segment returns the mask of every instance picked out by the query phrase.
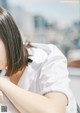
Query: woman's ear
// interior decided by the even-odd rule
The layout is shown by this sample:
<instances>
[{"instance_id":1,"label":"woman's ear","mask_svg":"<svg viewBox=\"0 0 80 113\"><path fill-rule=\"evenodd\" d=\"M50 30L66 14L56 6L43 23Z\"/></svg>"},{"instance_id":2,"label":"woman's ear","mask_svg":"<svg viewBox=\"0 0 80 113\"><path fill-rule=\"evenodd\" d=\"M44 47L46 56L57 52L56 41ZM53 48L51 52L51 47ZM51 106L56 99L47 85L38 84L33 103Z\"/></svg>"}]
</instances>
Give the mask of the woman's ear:
<instances>
[{"instance_id":1,"label":"woman's ear","mask_svg":"<svg viewBox=\"0 0 80 113\"><path fill-rule=\"evenodd\" d=\"M6 66L5 68L7 71L8 67L8 66Z\"/></svg>"}]
</instances>

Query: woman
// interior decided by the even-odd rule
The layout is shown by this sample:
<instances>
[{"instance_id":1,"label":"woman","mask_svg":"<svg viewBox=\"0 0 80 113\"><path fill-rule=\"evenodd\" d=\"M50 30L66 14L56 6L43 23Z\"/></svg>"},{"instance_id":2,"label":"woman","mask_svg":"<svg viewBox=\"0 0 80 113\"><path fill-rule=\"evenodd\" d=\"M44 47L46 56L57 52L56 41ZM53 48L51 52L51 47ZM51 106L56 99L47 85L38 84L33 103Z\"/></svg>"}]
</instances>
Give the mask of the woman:
<instances>
[{"instance_id":1,"label":"woman","mask_svg":"<svg viewBox=\"0 0 80 113\"><path fill-rule=\"evenodd\" d=\"M2 8L0 8L0 68L1 72L0 81L0 89L3 94L3 102L0 103L4 106L6 102L5 100L5 96L9 102L7 104L10 109L10 102L12 105L16 110L17 111L10 110L11 113L16 113L16 111L22 113L76 113L76 103L74 98L69 88L69 83L67 67L67 62L65 57L64 56L56 46L51 44L45 45L47 44L36 44L32 43L30 46L30 44L24 45L23 44L20 33L12 17L9 13L9 12ZM4 70L6 70L6 72L4 75Z\"/></svg>"}]
</instances>

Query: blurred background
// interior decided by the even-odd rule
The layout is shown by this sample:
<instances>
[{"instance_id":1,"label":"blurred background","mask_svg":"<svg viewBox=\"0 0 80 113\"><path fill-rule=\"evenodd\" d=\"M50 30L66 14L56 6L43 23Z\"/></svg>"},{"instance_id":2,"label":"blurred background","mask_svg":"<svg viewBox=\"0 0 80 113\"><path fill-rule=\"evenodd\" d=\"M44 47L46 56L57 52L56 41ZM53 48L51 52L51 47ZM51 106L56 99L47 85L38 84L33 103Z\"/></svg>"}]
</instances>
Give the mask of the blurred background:
<instances>
[{"instance_id":1,"label":"blurred background","mask_svg":"<svg viewBox=\"0 0 80 113\"><path fill-rule=\"evenodd\" d=\"M79 105L80 105L80 0L0 0L0 7L3 7L10 11L11 14L13 15L14 19L18 26L22 36L24 43L26 40L30 42L49 43L56 44L58 47L68 59L68 64L69 76L71 80L70 86Z\"/></svg>"}]
</instances>

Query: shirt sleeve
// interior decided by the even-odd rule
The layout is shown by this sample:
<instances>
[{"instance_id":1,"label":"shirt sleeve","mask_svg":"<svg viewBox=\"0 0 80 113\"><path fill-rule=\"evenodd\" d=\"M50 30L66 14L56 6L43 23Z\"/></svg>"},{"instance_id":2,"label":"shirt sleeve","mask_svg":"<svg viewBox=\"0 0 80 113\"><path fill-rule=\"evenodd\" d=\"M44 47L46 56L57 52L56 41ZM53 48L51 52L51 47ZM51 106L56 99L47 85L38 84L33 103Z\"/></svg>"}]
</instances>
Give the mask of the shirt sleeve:
<instances>
[{"instance_id":1,"label":"shirt sleeve","mask_svg":"<svg viewBox=\"0 0 80 113\"><path fill-rule=\"evenodd\" d=\"M43 95L49 92L60 92L66 95L67 97L68 98L69 98L71 94L70 95L69 82L70 81L68 77L67 62L66 58L65 57L62 53L56 46L52 45L48 45L51 51L46 61L43 65L41 71L41 73L39 79L40 93Z\"/></svg>"}]
</instances>

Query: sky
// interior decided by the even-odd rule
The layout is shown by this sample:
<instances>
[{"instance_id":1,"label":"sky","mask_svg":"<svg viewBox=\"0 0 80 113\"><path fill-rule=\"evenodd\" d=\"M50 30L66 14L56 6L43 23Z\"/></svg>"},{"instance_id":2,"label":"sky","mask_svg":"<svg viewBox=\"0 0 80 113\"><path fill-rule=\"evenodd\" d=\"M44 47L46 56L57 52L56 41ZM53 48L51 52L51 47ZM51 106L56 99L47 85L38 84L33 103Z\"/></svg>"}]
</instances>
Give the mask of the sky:
<instances>
[{"instance_id":1,"label":"sky","mask_svg":"<svg viewBox=\"0 0 80 113\"><path fill-rule=\"evenodd\" d=\"M9 4L13 6L20 6L28 12L32 13L34 15L36 14L44 16L49 22L58 22L59 25L63 27L66 26L67 26L74 22L75 21L80 20L80 13L79 15L80 11L80 0L8 0Z\"/></svg>"}]
</instances>

